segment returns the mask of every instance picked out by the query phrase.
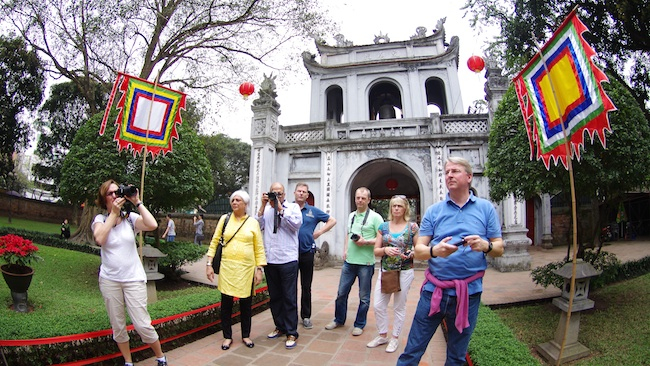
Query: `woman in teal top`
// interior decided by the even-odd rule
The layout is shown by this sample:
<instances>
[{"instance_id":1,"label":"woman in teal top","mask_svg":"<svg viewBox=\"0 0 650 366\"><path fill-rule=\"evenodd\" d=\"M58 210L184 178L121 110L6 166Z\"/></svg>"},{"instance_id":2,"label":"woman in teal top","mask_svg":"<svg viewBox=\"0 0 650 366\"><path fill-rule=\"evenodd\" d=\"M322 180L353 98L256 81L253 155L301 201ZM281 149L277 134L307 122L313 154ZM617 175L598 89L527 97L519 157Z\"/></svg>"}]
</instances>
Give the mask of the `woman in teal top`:
<instances>
[{"instance_id":1,"label":"woman in teal top","mask_svg":"<svg viewBox=\"0 0 650 366\"><path fill-rule=\"evenodd\" d=\"M379 335L366 345L371 348L388 343L385 351L391 353L396 351L399 345L399 338L405 318L407 294L414 278L413 265L413 246L419 231L418 224L410 222L410 204L404 195L395 195L390 201L390 212L388 217L389 221L382 223L379 227L374 246L374 255L381 258L381 267L374 291L374 311ZM386 271L399 271L400 291L393 293L383 293L381 287L381 278ZM389 321L387 310L391 295L393 295L394 320L391 340L387 338Z\"/></svg>"}]
</instances>

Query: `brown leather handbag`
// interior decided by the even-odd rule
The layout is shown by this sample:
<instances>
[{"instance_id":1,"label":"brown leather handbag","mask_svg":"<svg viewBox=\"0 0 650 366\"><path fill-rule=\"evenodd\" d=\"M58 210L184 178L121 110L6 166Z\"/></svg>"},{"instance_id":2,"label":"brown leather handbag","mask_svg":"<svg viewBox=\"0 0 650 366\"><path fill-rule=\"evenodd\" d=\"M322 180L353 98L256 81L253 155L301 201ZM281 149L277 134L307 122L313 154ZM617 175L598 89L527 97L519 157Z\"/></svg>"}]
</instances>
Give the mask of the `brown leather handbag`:
<instances>
[{"instance_id":1,"label":"brown leather handbag","mask_svg":"<svg viewBox=\"0 0 650 366\"><path fill-rule=\"evenodd\" d=\"M394 270L390 271L381 272L381 292L387 294L393 293L401 291L400 282L400 270Z\"/></svg>"}]
</instances>

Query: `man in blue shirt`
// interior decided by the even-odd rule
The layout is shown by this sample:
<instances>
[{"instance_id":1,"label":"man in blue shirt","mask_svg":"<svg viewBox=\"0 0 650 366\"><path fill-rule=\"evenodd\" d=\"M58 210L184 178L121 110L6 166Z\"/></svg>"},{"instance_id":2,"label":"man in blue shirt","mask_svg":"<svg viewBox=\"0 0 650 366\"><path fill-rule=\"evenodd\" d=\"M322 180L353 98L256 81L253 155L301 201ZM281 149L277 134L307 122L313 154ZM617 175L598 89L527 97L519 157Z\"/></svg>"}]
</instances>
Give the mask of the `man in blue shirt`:
<instances>
[{"instance_id":1,"label":"man in blue shirt","mask_svg":"<svg viewBox=\"0 0 650 366\"><path fill-rule=\"evenodd\" d=\"M428 268L425 273L426 282L422 289L404 353L399 357L397 365L417 365L435 331L443 319L447 319L448 333L446 366L464 364L468 345L476 324L482 289L482 277L487 267L486 256L497 257L503 254L504 248L501 236L501 228L496 211L490 201L476 197L470 190L473 176L471 166L467 160L457 157L449 157L445 165L445 180L448 191L446 199L429 207L424 215L420 228L420 235L415 246L415 259L428 260Z\"/></svg>"},{"instance_id":2,"label":"man in blue shirt","mask_svg":"<svg viewBox=\"0 0 650 366\"><path fill-rule=\"evenodd\" d=\"M301 182L296 185L294 193L296 203L300 206L302 214L302 225L300 228L298 236L299 242L299 269L301 285L301 307L300 314L304 328L309 329L313 327L311 320L311 286L313 277L314 261L314 254L316 250L315 240L323 234L328 231L336 224L336 220L328 214L306 202L309 196L309 188L307 183ZM315 231L316 227L321 222L325 223L320 229Z\"/></svg>"},{"instance_id":3,"label":"man in blue shirt","mask_svg":"<svg viewBox=\"0 0 650 366\"><path fill-rule=\"evenodd\" d=\"M298 232L302 224L302 216L298 205L285 200L284 186L277 182L272 184L268 193L263 193L260 208L256 216L263 234L267 264L265 271L269 292L271 313L275 324L275 330L269 334L267 338L277 338L282 335L286 335L285 348L290 349L295 347L299 335L297 331L298 322L297 299L298 251Z\"/></svg>"}]
</instances>

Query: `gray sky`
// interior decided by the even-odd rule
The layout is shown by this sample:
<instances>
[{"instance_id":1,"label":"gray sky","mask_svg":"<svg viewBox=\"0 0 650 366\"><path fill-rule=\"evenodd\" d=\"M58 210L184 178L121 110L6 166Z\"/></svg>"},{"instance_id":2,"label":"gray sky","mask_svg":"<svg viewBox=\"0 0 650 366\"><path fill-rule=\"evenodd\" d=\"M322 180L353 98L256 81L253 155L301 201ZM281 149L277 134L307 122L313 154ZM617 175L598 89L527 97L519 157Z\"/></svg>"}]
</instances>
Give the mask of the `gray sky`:
<instances>
[{"instance_id":1,"label":"gray sky","mask_svg":"<svg viewBox=\"0 0 650 366\"><path fill-rule=\"evenodd\" d=\"M470 28L468 19L463 17L464 12L459 8L466 2L462 0L401 0L397 1L381 0L321 0L334 20L339 24L341 33L356 45L372 44L375 36L381 33L388 35L391 41L400 41L407 40L414 34L417 26L427 27L427 35L431 34L439 18L446 17L445 28L447 42L454 36L459 36L460 42L459 74L464 110L475 100L484 98L484 71L478 74L467 69L466 61L472 54L481 55L485 40L493 37L498 32L494 30L480 34ZM281 125L289 125L309 123L310 78L303 66L298 74L288 76L291 80L286 87L278 84L278 101L281 105L281 114L279 120ZM252 117L251 102L257 95L253 95L248 101L239 104L234 115L229 116L228 121L220 120L219 131L250 143L250 122ZM306 50L316 54L315 45L310 49L299 50L298 54ZM332 33L326 40L330 44L335 44Z\"/></svg>"}]
</instances>

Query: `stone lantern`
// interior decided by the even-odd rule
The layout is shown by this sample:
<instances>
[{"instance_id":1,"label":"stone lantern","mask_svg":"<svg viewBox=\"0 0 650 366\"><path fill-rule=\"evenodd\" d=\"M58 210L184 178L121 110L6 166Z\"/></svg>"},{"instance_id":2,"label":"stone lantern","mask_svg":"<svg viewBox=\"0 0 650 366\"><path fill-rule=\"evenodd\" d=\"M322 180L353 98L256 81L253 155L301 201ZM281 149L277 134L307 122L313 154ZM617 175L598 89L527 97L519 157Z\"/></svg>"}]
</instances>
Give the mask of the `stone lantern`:
<instances>
[{"instance_id":1,"label":"stone lantern","mask_svg":"<svg viewBox=\"0 0 650 366\"><path fill-rule=\"evenodd\" d=\"M164 279L164 275L158 272L158 259L167 256L166 254L148 244L147 244L142 248L143 264L147 278L147 286L148 304L155 303L157 299L156 285L154 281Z\"/></svg>"},{"instance_id":2,"label":"stone lantern","mask_svg":"<svg viewBox=\"0 0 650 366\"><path fill-rule=\"evenodd\" d=\"M561 297L554 298L552 303L563 311L555 335L554 340L538 345L537 350L545 359L551 361L556 364L558 360L563 338L566 330L566 336L565 345L560 362L561 363L569 362L589 355L590 351L587 347L578 342L579 327L581 311L593 308L594 302L588 298L590 278L599 275L602 271L597 271L592 265L578 258L576 266L575 291L568 328L566 323L570 297L570 286L572 274L572 268L573 264L570 262L554 272L564 278Z\"/></svg>"}]
</instances>

